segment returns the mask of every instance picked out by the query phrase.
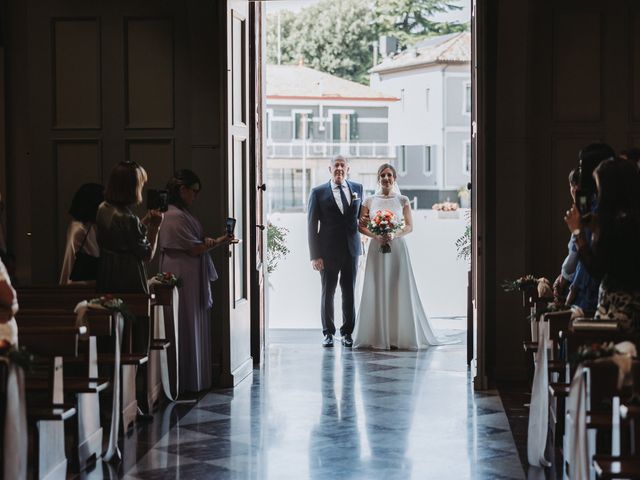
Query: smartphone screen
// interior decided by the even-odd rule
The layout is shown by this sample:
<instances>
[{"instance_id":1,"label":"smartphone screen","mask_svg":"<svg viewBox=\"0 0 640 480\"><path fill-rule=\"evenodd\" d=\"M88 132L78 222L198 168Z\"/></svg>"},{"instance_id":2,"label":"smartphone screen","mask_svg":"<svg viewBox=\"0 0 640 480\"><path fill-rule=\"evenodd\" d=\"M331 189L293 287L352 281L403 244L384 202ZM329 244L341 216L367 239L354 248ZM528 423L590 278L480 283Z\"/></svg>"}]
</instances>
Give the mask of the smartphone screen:
<instances>
[{"instance_id":1,"label":"smartphone screen","mask_svg":"<svg viewBox=\"0 0 640 480\"><path fill-rule=\"evenodd\" d=\"M229 217L226 221L226 231L228 235L233 235L236 223L236 219L234 218Z\"/></svg>"}]
</instances>

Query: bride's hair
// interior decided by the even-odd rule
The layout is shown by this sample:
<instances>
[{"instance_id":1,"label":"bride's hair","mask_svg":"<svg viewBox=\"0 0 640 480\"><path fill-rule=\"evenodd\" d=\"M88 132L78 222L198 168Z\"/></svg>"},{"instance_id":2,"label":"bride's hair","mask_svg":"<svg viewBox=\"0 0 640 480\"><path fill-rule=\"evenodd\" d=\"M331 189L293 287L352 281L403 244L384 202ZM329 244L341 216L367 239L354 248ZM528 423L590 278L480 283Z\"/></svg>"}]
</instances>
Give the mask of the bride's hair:
<instances>
[{"instance_id":1,"label":"bride's hair","mask_svg":"<svg viewBox=\"0 0 640 480\"><path fill-rule=\"evenodd\" d=\"M382 193L380 182L380 176L385 169L390 169L394 177L394 181L392 191L393 192L398 195L401 195L401 192L397 182L395 181L397 178L397 172L394 166L388 163L384 163L378 168L377 175L378 186L375 192L376 196L377 195Z\"/></svg>"},{"instance_id":2,"label":"bride's hair","mask_svg":"<svg viewBox=\"0 0 640 480\"><path fill-rule=\"evenodd\" d=\"M378 169L377 173L377 177L379 178L383 171L388 168L392 171L394 179L397 178L397 174L396 170L393 165L392 165L388 163L383 163Z\"/></svg>"}]
</instances>

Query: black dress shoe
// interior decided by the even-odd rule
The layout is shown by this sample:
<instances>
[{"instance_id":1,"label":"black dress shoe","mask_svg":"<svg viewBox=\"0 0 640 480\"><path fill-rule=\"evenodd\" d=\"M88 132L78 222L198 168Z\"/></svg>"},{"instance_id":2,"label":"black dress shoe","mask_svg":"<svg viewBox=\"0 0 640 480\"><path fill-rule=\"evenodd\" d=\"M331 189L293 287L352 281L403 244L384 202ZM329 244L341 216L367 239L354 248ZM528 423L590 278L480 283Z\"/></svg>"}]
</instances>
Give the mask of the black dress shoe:
<instances>
[{"instance_id":1,"label":"black dress shoe","mask_svg":"<svg viewBox=\"0 0 640 480\"><path fill-rule=\"evenodd\" d=\"M353 346L353 342L352 338L350 334L346 334L342 336L342 345L348 348L350 348Z\"/></svg>"},{"instance_id":2,"label":"black dress shoe","mask_svg":"<svg viewBox=\"0 0 640 480\"><path fill-rule=\"evenodd\" d=\"M323 343L322 342L323 347L333 347L333 337L331 334L327 334L324 338Z\"/></svg>"}]
</instances>

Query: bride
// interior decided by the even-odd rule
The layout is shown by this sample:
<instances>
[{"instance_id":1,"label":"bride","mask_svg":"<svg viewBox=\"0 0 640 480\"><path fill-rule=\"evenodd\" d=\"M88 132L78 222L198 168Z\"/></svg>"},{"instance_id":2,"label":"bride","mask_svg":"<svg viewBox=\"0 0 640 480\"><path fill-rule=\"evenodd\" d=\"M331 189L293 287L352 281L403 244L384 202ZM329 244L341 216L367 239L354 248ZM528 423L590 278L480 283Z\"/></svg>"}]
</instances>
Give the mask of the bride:
<instances>
[{"instance_id":1,"label":"bride","mask_svg":"<svg viewBox=\"0 0 640 480\"><path fill-rule=\"evenodd\" d=\"M368 250L362 290L362 294L353 336L354 348L397 349L419 349L453 342L436 337L424 311L416 285L407 246L403 237L409 234L413 229L411 207L408 198L400 194L396 182L396 170L391 164L382 164L378 170L379 188L375 195L367 198L362 206L359 232L374 239ZM405 227L392 237L374 235L367 227L370 211L373 215L379 210L390 210L398 219L404 219ZM380 247L385 244L391 245L391 253L382 253Z\"/></svg>"}]
</instances>

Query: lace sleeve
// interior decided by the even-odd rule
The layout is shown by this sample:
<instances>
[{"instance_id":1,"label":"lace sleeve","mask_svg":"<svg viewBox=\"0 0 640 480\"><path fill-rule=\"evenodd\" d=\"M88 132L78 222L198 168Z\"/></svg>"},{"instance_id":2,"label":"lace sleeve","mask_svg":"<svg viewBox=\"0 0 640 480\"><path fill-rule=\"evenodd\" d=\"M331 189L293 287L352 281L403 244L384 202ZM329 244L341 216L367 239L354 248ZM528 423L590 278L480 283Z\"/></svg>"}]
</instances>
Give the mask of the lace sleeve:
<instances>
[{"instance_id":1,"label":"lace sleeve","mask_svg":"<svg viewBox=\"0 0 640 480\"><path fill-rule=\"evenodd\" d=\"M400 198L400 202L403 208L408 205L410 204L410 202L408 197L404 195L401 195Z\"/></svg>"},{"instance_id":2,"label":"lace sleeve","mask_svg":"<svg viewBox=\"0 0 640 480\"><path fill-rule=\"evenodd\" d=\"M369 197L366 197L363 203L363 206L370 210L371 208L372 198L374 197L370 196L367 196Z\"/></svg>"}]
</instances>

